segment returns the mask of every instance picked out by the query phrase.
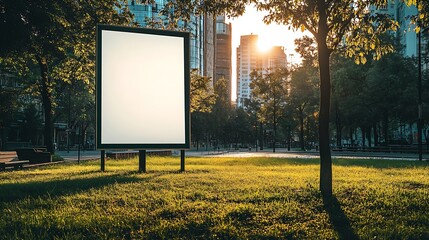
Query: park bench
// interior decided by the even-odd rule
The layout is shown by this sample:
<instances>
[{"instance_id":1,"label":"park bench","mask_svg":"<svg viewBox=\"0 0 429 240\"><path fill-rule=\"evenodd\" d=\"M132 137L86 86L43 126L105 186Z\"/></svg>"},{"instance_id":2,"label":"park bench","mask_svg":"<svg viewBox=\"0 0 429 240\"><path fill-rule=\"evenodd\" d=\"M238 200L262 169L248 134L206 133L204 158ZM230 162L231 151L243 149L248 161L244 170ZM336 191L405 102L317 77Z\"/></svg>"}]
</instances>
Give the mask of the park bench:
<instances>
[{"instance_id":1,"label":"park bench","mask_svg":"<svg viewBox=\"0 0 429 240\"><path fill-rule=\"evenodd\" d=\"M0 162L6 162L14 160L18 159L17 158L17 156L15 151L0 151Z\"/></svg>"},{"instance_id":2,"label":"park bench","mask_svg":"<svg viewBox=\"0 0 429 240\"><path fill-rule=\"evenodd\" d=\"M13 167L15 169L23 169L23 165L25 164L29 164L30 162L27 160L19 161L20 160L16 161L12 161L4 162L0 162L0 170L5 170L6 168Z\"/></svg>"},{"instance_id":3,"label":"park bench","mask_svg":"<svg viewBox=\"0 0 429 240\"><path fill-rule=\"evenodd\" d=\"M32 164L34 164L52 162L52 157L50 152L47 152L46 148L18 148L20 149L16 149L16 152L19 160L27 160Z\"/></svg>"}]
</instances>

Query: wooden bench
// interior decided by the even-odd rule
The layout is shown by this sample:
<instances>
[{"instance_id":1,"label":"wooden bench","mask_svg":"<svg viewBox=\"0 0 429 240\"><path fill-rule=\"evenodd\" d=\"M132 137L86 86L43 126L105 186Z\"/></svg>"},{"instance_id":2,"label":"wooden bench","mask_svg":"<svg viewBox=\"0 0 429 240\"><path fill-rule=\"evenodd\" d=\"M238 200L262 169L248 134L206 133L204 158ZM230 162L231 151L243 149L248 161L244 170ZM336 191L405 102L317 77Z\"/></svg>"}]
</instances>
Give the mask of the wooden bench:
<instances>
[{"instance_id":1,"label":"wooden bench","mask_svg":"<svg viewBox=\"0 0 429 240\"><path fill-rule=\"evenodd\" d=\"M6 162L11 161L17 159L17 155L15 151L0 151L0 162Z\"/></svg>"},{"instance_id":2,"label":"wooden bench","mask_svg":"<svg viewBox=\"0 0 429 240\"><path fill-rule=\"evenodd\" d=\"M23 169L23 165L25 164L29 164L31 162L27 160L22 160L24 161L12 161L4 162L0 162L0 170L5 170L6 168L13 167L15 169Z\"/></svg>"},{"instance_id":3,"label":"wooden bench","mask_svg":"<svg viewBox=\"0 0 429 240\"><path fill-rule=\"evenodd\" d=\"M46 148L19 148L21 149L16 149L16 152L19 160L27 160L31 163L34 164L52 162L52 157L50 152L47 152Z\"/></svg>"}]
</instances>

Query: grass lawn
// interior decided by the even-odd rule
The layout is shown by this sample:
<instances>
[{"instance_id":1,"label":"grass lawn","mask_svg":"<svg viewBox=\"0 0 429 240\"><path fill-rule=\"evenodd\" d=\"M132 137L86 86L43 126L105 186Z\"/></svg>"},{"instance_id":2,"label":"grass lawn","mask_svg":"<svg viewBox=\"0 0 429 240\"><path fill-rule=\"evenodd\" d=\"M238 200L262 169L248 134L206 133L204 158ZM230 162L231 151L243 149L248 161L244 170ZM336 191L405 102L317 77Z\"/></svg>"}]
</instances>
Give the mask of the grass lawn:
<instances>
[{"instance_id":1,"label":"grass lawn","mask_svg":"<svg viewBox=\"0 0 429 240\"><path fill-rule=\"evenodd\" d=\"M324 199L318 191L319 159L241 158L186 158L186 173L180 173L180 158L149 157L147 164L148 173L137 173L138 163L137 159L107 161L106 172L100 173L100 161L87 161L80 164L66 163L19 171L0 172L0 239L190 239L194 238L207 239L377 239L429 239L429 162L334 159L334 198Z\"/></svg>"}]
</instances>

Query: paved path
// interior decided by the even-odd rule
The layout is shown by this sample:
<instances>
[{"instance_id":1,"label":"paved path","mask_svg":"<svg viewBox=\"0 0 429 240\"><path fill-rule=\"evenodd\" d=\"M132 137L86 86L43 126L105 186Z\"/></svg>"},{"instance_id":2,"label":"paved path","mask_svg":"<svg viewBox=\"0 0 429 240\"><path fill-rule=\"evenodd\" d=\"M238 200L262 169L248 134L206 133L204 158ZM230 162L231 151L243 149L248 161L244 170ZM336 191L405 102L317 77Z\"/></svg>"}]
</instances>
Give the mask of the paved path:
<instances>
[{"instance_id":1,"label":"paved path","mask_svg":"<svg viewBox=\"0 0 429 240\"><path fill-rule=\"evenodd\" d=\"M194 150L186 151L186 156L197 157L268 157L295 158L319 158L319 152L315 151L288 151L285 149L280 149L273 153L271 148L263 151L214 151L196 151ZM418 160L418 154L400 153L385 153L363 152L332 152L332 158L350 158L379 159L404 160ZM81 151L78 158L78 151L57 151L56 154L60 155L67 161L74 161L79 160L100 159L101 155L100 151ZM429 160L429 154L423 155L423 159L427 161ZM173 155L179 155L178 151L173 151Z\"/></svg>"}]
</instances>

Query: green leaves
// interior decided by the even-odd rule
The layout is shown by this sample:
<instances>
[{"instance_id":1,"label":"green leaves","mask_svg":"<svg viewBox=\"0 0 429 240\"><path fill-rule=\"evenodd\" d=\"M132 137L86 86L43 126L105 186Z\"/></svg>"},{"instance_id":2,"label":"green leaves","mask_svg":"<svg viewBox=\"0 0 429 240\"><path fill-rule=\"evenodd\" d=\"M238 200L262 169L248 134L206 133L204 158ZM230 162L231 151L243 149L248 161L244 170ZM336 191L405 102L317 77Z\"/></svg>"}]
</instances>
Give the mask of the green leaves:
<instances>
[{"instance_id":1,"label":"green leaves","mask_svg":"<svg viewBox=\"0 0 429 240\"><path fill-rule=\"evenodd\" d=\"M275 117L281 115L282 108L285 104L285 99L287 95L288 84L286 80L288 73L287 69L283 68L277 68L275 69L269 69L257 71L253 71L250 76L251 78L251 82L250 87L252 91L251 95L253 99L261 104L258 112L258 116L261 122L275 122Z\"/></svg>"},{"instance_id":2,"label":"green leaves","mask_svg":"<svg viewBox=\"0 0 429 240\"><path fill-rule=\"evenodd\" d=\"M216 100L216 97L210 84L211 82L211 78L199 75L197 70L195 69L191 71L191 80L190 99L191 105L190 103L191 112L211 112L212 107Z\"/></svg>"}]
</instances>

